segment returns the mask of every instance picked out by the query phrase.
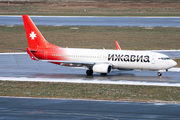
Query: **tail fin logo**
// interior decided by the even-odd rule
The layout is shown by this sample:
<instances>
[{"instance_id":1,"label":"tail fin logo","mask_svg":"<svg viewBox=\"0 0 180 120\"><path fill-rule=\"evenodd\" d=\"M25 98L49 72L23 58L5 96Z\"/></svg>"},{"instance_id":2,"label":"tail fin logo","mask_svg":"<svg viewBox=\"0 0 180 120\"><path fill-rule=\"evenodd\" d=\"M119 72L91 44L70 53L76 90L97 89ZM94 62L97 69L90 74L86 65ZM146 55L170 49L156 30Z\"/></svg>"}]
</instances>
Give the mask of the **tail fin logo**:
<instances>
[{"instance_id":1,"label":"tail fin logo","mask_svg":"<svg viewBox=\"0 0 180 120\"><path fill-rule=\"evenodd\" d=\"M35 35L38 35L33 32L35 31L31 31L29 38L30 36L32 41L33 40L38 36Z\"/></svg>"}]
</instances>

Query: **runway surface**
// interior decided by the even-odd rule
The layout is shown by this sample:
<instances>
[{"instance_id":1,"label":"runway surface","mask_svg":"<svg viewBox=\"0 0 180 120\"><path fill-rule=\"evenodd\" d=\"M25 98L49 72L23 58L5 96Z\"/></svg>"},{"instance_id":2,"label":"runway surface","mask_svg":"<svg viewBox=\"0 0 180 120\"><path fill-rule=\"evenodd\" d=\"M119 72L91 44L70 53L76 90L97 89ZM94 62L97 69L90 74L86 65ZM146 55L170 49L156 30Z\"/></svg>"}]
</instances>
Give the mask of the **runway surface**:
<instances>
[{"instance_id":1,"label":"runway surface","mask_svg":"<svg viewBox=\"0 0 180 120\"><path fill-rule=\"evenodd\" d=\"M49 120L50 119L57 120L55 119L72 120L117 120L121 119L126 120L156 120L167 120L165 119L174 120L179 120L180 116L180 105L178 104L153 103L126 102L106 101L101 101L79 100L57 99L49 99L27 98L16 98L4 97L0 97L0 119L4 120L6 119L10 120L11 119L15 120L24 119L28 120L37 119Z\"/></svg>"},{"instance_id":2,"label":"runway surface","mask_svg":"<svg viewBox=\"0 0 180 120\"><path fill-rule=\"evenodd\" d=\"M180 27L180 17L87 17L89 16L84 17L74 16L76 17L68 16L31 16L31 17L33 21L36 25L51 26L109 26L128 27ZM23 25L23 21L21 16L0 16L0 25Z\"/></svg>"},{"instance_id":3,"label":"runway surface","mask_svg":"<svg viewBox=\"0 0 180 120\"><path fill-rule=\"evenodd\" d=\"M20 98L4 97L0 97L0 119L4 120L7 119L11 119L15 120L24 119L30 120L35 119L44 119L42 120L50 119L57 120L55 119L72 120L120 120L118 119L129 120L133 119L142 120L153 120L155 119L162 120L166 119L177 120L180 118L180 104L151 103L129 102L105 101L77 100L61 99ZM168 72L164 73L162 77L156 76L157 72L151 71L115 71L111 73L106 76L102 76L99 74L95 74L92 76L86 76L85 70L81 69L73 69L69 67L65 67L39 61L35 61L31 60L28 54L24 53L0 53L0 80L21 81L27 81L50 82L61 82L84 83L116 84L144 85L169 86L175 86L180 87L180 68L172 69Z\"/></svg>"},{"instance_id":4,"label":"runway surface","mask_svg":"<svg viewBox=\"0 0 180 120\"><path fill-rule=\"evenodd\" d=\"M0 80L9 80L20 81L24 81L55 82L61 82L82 83L89 83L110 84L118 84L139 85L146 85L167 86L176 86L180 87L180 70L179 68L175 68L171 69L167 72L163 73L163 77L158 77L157 75L157 71L123 71L115 70L110 73L106 76L101 76L100 74L96 73L92 76L86 76L86 70L84 69L79 69L67 67L56 65L50 63L39 61L35 61L31 60L28 54L24 53L1 53L0 56Z\"/></svg>"}]
</instances>

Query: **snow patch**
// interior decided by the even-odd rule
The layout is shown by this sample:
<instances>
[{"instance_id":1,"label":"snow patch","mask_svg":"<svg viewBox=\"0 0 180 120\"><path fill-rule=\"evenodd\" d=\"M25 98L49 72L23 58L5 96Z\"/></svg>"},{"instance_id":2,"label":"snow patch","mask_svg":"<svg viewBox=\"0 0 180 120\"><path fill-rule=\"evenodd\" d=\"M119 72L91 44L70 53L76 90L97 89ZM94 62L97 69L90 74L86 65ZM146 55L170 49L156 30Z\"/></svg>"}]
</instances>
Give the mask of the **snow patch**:
<instances>
[{"instance_id":1,"label":"snow patch","mask_svg":"<svg viewBox=\"0 0 180 120\"><path fill-rule=\"evenodd\" d=\"M172 69L168 69L168 71L173 72L180 72L180 68L170 68Z\"/></svg>"},{"instance_id":2,"label":"snow patch","mask_svg":"<svg viewBox=\"0 0 180 120\"><path fill-rule=\"evenodd\" d=\"M60 82L75 83L85 83L100 84L112 84L127 85L138 85L153 86L167 86L176 87L180 87L180 83L173 83L163 82L165 83L159 82L148 82L132 81L121 80L119 81L114 81L102 80L104 81L96 80L91 80L75 79L67 79L51 78L35 78L19 77L0 77L0 80L3 81L26 81L41 82Z\"/></svg>"}]
</instances>

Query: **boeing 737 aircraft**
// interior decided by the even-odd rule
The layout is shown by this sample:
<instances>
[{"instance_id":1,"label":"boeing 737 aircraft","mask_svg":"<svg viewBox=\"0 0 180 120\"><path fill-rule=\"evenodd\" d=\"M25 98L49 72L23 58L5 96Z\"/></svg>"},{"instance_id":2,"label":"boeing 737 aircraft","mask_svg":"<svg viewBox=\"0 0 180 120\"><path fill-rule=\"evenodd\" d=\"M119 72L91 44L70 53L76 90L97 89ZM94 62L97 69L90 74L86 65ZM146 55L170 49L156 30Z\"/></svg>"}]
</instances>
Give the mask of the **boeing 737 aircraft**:
<instances>
[{"instance_id":1,"label":"boeing 737 aircraft","mask_svg":"<svg viewBox=\"0 0 180 120\"><path fill-rule=\"evenodd\" d=\"M47 42L33 22L28 15L22 15L28 43L29 47L30 48L26 48L27 50L28 55L29 53L31 59L34 60L46 61L51 63L60 65L64 66L79 67L84 67L88 69L86 72L87 75L92 75L94 71L96 73L100 73L105 75L110 72L114 69L123 70L131 70L135 69L146 70L153 70L158 71L158 76L160 76L163 74L160 72L164 72L173 67L177 65L177 63L164 54L154 52L146 51L137 51L123 50L122 51L117 42L116 47L118 50L93 49L88 49L66 48L62 48Z\"/></svg>"}]
</instances>

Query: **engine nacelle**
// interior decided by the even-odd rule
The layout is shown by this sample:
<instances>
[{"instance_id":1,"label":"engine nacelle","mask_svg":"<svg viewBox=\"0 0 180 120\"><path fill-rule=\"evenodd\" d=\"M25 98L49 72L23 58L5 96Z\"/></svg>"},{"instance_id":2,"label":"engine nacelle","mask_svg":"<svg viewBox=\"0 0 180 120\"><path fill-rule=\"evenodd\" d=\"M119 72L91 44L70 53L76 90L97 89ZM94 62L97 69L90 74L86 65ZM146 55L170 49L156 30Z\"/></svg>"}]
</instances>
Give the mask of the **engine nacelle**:
<instances>
[{"instance_id":1,"label":"engine nacelle","mask_svg":"<svg viewBox=\"0 0 180 120\"><path fill-rule=\"evenodd\" d=\"M101 73L107 73L111 72L112 66L108 64L95 64L92 69L94 71L92 72Z\"/></svg>"}]
</instances>

